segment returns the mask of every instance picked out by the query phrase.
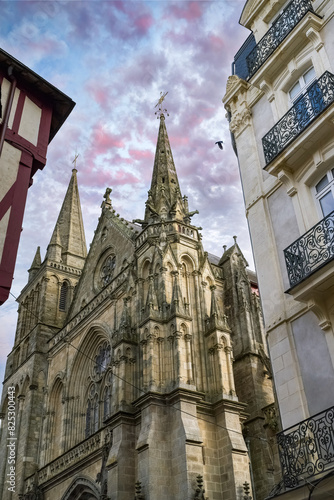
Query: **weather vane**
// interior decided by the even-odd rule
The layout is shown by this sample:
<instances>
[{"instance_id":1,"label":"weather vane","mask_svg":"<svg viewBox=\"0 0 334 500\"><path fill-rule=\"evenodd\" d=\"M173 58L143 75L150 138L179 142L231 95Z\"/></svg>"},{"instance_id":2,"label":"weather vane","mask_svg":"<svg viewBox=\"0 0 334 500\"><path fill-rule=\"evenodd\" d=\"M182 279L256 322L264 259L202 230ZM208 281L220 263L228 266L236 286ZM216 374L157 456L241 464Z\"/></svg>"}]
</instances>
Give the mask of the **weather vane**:
<instances>
[{"instance_id":1,"label":"weather vane","mask_svg":"<svg viewBox=\"0 0 334 500\"><path fill-rule=\"evenodd\" d=\"M75 170L76 168L76 162L79 155L80 154L75 153L75 157L73 161L72 162L74 165Z\"/></svg>"},{"instance_id":2,"label":"weather vane","mask_svg":"<svg viewBox=\"0 0 334 500\"><path fill-rule=\"evenodd\" d=\"M166 113L168 117L169 115L166 109L162 109L162 104L164 100L168 93L169 92L162 93L164 92L160 92L160 97L156 105L155 104L155 108L158 107L158 111L157 111L154 113L159 116L156 117L159 118Z\"/></svg>"}]
</instances>

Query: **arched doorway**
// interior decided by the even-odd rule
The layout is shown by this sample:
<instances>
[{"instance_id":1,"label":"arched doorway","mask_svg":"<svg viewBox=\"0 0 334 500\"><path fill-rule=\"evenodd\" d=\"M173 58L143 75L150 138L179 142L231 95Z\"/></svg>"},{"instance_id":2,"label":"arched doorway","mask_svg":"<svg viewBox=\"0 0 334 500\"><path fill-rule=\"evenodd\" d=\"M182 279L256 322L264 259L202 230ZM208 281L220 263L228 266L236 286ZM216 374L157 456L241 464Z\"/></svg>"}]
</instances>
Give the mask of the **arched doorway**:
<instances>
[{"instance_id":1,"label":"arched doorway","mask_svg":"<svg viewBox=\"0 0 334 500\"><path fill-rule=\"evenodd\" d=\"M94 483L88 478L80 477L81 478L76 478L63 496L61 500L98 500L100 496L100 492Z\"/></svg>"}]
</instances>

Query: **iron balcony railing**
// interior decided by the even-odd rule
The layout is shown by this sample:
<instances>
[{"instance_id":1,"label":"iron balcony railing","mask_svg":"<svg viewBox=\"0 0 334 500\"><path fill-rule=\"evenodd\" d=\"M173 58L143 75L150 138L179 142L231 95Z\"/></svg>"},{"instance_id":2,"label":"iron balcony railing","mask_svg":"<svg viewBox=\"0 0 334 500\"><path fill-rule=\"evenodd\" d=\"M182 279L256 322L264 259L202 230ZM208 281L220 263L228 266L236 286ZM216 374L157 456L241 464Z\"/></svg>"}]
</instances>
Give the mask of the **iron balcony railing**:
<instances>
[{"instance_id":1,"label":"iron balcony railing","mask_svg":"<svg viewBox=\"0 0 334 500\"><path fill-rule=\"evenodd\" d=\"M299 482L305 483L305 478L309 478L322 473L325 473L333 469L334 463L334 406L316 415L301 422L297 425L283 431L277 434L277 440L284 483L286 488L293 488L298 486Z\"/></svg>"},{"instance_id":2,"label":"iron balcony railing","mask_svg":"<svg viewBox=\"0 0 334 500\"><path fill-rule=\"evenodd\" d=\"M246 59L249 74L248 78L252 77L255 73L263 64L267 59L281 43L304 16L309 11L315 12L312 7L311 0L293 0L287 6L265 35L256 46L249 54Z\"/></svg>"},{"instance_id":3,"label":"iron balcony railing","mask_svg":"<svg viewBox=\"0 0 334 500\"><path fill-rule=\"evenodd\" d=\"M289 110L262 139L262 143L263 147L266 165L267 165L284 150L287 145L291 142L322 112L334 102L334 75L327 70L320 78L310 85L304 94L295 103Z\"/></svg>"},{"instance_id":4,"label":"iron balcony railing","mask_svg":"<svg viewBox=\"0 0 334 500\"><path fill-rule=\"evenodd\" d=\"M334 258L334 211L333 211L288 247L284 251L286 265L290 286L292 287L298 284L305 278L330 261Z\"/></svg>"}]
</instances>

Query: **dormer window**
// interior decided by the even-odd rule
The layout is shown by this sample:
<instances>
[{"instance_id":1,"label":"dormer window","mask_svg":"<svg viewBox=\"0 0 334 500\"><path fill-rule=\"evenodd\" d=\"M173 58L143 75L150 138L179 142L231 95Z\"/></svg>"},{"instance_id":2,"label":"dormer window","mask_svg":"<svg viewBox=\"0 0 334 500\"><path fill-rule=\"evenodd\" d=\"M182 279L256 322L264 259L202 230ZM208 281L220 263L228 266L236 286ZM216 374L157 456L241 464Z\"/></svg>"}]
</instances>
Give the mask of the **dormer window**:
<instances>
[{"instance_id":1,"label":"dormer window","mask_svg":"<svg viewBox=\"0 0 334 500\"><path fill-rule=\"evenodd\" d=\"M314 67L312 66L300 76L298 80L294 84L289 91L289 96L291 104L294 104L305 92L309 86L316 78Z\"/></svg>"}]
</instances>

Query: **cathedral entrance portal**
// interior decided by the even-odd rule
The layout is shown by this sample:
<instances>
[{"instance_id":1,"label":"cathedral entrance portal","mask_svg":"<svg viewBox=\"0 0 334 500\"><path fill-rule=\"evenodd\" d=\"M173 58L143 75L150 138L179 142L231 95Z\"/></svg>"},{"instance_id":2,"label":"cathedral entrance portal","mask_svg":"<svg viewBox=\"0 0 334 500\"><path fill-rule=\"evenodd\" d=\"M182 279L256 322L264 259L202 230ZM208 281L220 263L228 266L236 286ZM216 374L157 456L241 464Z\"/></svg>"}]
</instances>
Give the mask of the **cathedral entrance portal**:
<instances>
[{"instance_id":1,"label":"cathedral entrance portal","mask_svg":"<svg viewBox=\"0 0 334 500\"><path fill-rule=\"evenodd\" d=\"M64 495L61 500L99 500L100 494L97 488L91 480L84 478L77 478L68 489Z\"/></svg>"}]
</instances>

